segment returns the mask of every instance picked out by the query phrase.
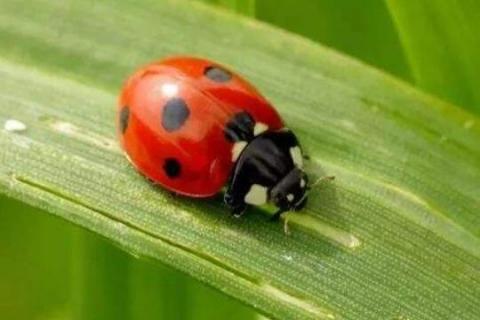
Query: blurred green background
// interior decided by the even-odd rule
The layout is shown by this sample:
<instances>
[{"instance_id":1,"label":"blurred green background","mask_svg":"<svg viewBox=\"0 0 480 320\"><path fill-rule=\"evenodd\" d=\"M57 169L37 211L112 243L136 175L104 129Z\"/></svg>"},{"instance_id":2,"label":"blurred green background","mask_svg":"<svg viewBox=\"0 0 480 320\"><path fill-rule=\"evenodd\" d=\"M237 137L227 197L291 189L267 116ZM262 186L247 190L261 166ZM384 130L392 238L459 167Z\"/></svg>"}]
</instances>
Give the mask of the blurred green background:
<instances>
[{"instance_id":1,"label":"blurred green background","mask_svg":"<svg viewBox=\"0 0 480 320\"><path fill-rule=\"evenodd\" d=\"M260 319L254 311L180 273L165 267L136 259L97 236L14 200L0 196L0 319ZM468 58L477 52L468 48L479 48L477 38L468 38L477 22L465 8L475 9L478 5L468 1L466 6L450 6L450 0L430 8L435 15L419 19L426 10L421 4L402 7L395 1L367 0L282 0L248 0L244 1L208 0L208 4L270 23L336 49L401 78L443 98L473 111L478 111L478 97L473 92L478 79L467 71L478 64L478 60ZM466 31L453 35L441 33L459 20L470 18L464 25ZM419 28L430 41L421 41L410 34L405 22L411 17L411 28ZM444 73L451 72L455 85L435 80L443 75L433 73L445 66ZM454 60L455 52L467 51L465 62ZM430 61L424 57L433 46L438 46ZM447 11L458 15L438 20ZM465 41L456 43L457 37ZM450 54L445 59L445 50Z\"/></svg>"},{"instance_id":2,"label":"blurred green background","mask_svg":"<svg viewBox=\"0 0 480 320\"><path fill-rule=\"evenodd\" d=\"M98 236L17 201L0 196L0 319L177 319L258 319L255 312L228 297L205 286L187 276L169 268L133 257Z\"/></svg>"}]
</instances>

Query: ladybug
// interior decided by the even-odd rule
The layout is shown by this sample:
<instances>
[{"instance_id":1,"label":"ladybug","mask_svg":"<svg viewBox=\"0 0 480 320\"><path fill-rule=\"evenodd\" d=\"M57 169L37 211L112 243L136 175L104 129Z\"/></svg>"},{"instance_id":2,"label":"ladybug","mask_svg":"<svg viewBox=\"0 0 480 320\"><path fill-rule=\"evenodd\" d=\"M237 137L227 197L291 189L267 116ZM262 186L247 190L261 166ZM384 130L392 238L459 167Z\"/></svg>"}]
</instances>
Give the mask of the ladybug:
<instances>
[{"instance_id":1,"label":"ladybug","mask_svg":"<svg viewBox=\"0 0 480 320\"><path fill-rule=\"evenodd\" d=\"M219 193L225 185L224 200L235 216L241 216L250 205L260 206L270 202L278 209L273 218L278 219L283 212L300 210L307 201L308 177L304 171L302 150L294 133L285 127L282 119L269 102L247 81L227 68L213 61L192 57L172 57L148 65L135 72L126 82L119 97L118 124L119 138L129 160L137 170L152 181L177 194L193 197L209 197Z\"/></svg>"}]
</instances>

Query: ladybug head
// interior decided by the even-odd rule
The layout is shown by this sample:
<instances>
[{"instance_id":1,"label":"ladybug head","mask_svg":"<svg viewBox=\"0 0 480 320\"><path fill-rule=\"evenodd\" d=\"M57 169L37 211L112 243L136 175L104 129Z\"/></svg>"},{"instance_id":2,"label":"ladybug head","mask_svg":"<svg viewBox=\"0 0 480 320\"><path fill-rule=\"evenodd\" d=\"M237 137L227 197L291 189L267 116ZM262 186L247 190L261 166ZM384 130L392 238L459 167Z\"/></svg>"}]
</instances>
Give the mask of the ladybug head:
<instances>
[{"instance_id":1,"label":"ladybug head","mask_svg":"<svg viewBox=\"0 0 480 320\"><path fill-rule=\"evenodd\" d=\"M308 178L303 169L303 156L295 135L290 130L282 129L275 131L268 131L254 137L244 148L237 160L225 195L225 202L232 208L232 212L236 215L241 215L248 205L261 206L268 202L276 206L278 210L273 219L278 218L283 212L301 210L305 205L307 200Z\"/></svg>"},{"instance_id":2,"label":"ladybug head","mask_svg":"<svg viewBox=\"0 0 480 320\"><path fill-rule=\"evenodd\" d=\"M308 177L300 168L294 168L275 185L270 189L270 197L271 201L281 212L290 211L296 211L301 209L305 206L307 199L307 189Z\"/></svg>"}]
</instances>

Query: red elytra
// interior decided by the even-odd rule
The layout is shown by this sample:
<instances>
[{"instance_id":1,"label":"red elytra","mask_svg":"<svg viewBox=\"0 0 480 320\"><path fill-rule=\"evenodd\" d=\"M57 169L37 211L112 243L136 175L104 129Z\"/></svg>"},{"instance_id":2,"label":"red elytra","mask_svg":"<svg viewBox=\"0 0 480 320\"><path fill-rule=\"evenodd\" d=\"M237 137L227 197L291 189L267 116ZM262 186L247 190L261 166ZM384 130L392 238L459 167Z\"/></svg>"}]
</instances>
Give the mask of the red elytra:
<instances>
[{"instance_id":1,"label":"red elytra","mask_svg":"<svg viewBox=\"0 0 480 320\"><path fill-rule=\"evenodd\" d=\"M249 82L220 64L208 60L191 57L172 57L161 61L152 63L135 72L125 84L120 95L118 108L119 138L130 161L143 175L173 192L194 197L207 197L216 194L226 183L231 173L235 160L232 156L233 143L226 133L227 123L237 114L247 112L257 123L266 124L270 130L277 130L283 128L283 121L272 106Z\"/></svg>"}]
</instances>

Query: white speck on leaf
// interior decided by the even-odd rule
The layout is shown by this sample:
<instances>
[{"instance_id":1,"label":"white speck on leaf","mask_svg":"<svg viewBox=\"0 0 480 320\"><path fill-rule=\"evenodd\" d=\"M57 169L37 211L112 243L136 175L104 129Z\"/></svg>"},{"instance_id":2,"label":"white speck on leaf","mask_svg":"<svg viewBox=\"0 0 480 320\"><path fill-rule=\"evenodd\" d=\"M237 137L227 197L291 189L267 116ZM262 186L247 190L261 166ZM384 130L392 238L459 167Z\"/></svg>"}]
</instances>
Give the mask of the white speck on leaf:
<instances>
[{"instance_id":1,"label":"white speck on leaf","mask_svg":"<svg viewBox=\"0 0 480 320\"><path fill-rule=\"evenodd\" d=\"M21 132L26 130L27 128L27 126L22 122L18 120L13 119L9 119L5 121L4 126L4 130L8 132Z\"/></svg>"}]
</instances>

